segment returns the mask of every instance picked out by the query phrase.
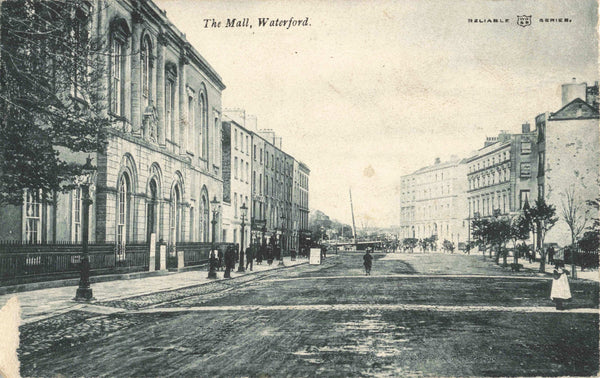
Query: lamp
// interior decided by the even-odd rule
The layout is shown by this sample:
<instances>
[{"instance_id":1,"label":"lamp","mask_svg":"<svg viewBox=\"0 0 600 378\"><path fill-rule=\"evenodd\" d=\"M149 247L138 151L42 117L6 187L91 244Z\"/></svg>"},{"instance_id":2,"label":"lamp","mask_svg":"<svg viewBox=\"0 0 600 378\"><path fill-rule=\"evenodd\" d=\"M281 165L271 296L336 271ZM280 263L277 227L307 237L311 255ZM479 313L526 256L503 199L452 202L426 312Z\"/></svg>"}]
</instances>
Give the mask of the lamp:
<instances>
[{"instance_id":1,"label":"lamp","mask_svg":"<svg viewBox=\"0 0 600 378\"><path fill-rule=\"evenodd\" d=\"M216 225L217 221L216 218L220 210L220 203L215 196L210 202L212 208L213 218L211 222L212 224L212 238L210 254L209 261L209 269L208 278L217 278L216 269L217 257L214 252L215 247Z\"/></svg>"},{"instance_id":2,"label":"lamp","mask_svg":"<svg viewBox=\"0 0 600 378\"><path fill-rule=\"evenodd\" d=\"M245 222L248 210L248 208L244 202L240 208L241 210L241 242L239 254L239 261L238 272L243 272L245 271L244 264L244 244L245 226Z\"/></svg>"},{"instance_id":3,"label":"lamp","mask_svg":"<svg viewBox=\"0 0 600 378\"><path fill-rule=\"evenodd\" d=\"M82 175L75 178L75 183L81 187L82 201L82 256L80 266L80 276L79 285L74 299L77 301L89 301L93 299L93 293L91 288L89 279L90 275L90 266L88 249L89 233L89 207L92 203L90 196L90 187L92 187L95 180L95 175L96 167L92 166L92 158L88 156L85 163L82 167Z\"/></svg>"}]
</instances>

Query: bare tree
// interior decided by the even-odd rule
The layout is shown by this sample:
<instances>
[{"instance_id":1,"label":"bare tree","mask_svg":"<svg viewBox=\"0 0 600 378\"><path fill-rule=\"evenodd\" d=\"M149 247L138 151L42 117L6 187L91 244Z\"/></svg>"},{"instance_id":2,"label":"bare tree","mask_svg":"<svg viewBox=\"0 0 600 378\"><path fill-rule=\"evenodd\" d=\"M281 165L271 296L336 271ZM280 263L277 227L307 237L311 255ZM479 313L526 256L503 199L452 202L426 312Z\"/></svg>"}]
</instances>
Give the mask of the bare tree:
<instances>
[{"instance_id":1,"label":"bare tree","mask_svg":"<svg viewBox=\"0 0 600 378\"><path fill-rule=\"evenodd\" d=\"M564 190L565 200L561 201L562 211L562 217L569 227L571 234L571 244L575 244L583 231L586 227L588 220L588 214L587 207L584 201L580 201L576 196L574 186L569 186L571 188Z\"/></svg>"}]
</instances>

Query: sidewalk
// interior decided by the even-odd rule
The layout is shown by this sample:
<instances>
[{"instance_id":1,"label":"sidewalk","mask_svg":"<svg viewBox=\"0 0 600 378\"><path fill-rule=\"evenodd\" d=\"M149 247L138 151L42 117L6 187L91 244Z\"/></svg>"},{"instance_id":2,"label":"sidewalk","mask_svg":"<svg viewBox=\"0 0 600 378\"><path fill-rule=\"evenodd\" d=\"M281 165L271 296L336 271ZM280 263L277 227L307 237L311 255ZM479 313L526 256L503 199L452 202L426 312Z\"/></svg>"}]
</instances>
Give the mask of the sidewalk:
<instances>
[{"instance_id":1,"label":"sidewalk","mask_svg":"<svg viewBox=\"0 0 600 378\"><path fill-rule=\"evenodd\" d=\"M597 282L600 282L600 275L598 269L591 269L589 268L584 271L581 271L581 267L576 266L577 271L576 272L577 279L589 280ZM518 263L522 264L524 268L530 269L534 271L539 271L540 261L538 260L534 262L530 263L526 258L520 258ZM554 268L554 264L546 263L545 268L546 274L552 274ZM571 272L571 265L566 265L565 268ZM570 280L572 276L570 272L569 278Z\"/></svg>"},{"instance_id":2,"label":"sidewalk","mask_svg":"<svg viewBox=\"0 0 600 378\"><path fill-rule=\"evenodd\" d=\"M210 282L214 282L217 280L207 278L208 273L206 267L202 269L183 272L173 272L162 275L135 279L93 283L91 286L95 300L89 303L113 300L135 296L199 285ZM27 323L79 308L83 303L73 301L77 286L51 288L4 295L0 295L0 308L12 297L18 297L21 310L21 323ZM265 262L261 265L254 264L253 271L244 273L231 272L231 279L243 275L278 269L278 261L274 261L270 266ZM308 263L307 259L298 259L292 262L289 257L284 257L285 268ZM218 280L223 280L224 271L217 271Z\"/></svg>"}]
</instances>

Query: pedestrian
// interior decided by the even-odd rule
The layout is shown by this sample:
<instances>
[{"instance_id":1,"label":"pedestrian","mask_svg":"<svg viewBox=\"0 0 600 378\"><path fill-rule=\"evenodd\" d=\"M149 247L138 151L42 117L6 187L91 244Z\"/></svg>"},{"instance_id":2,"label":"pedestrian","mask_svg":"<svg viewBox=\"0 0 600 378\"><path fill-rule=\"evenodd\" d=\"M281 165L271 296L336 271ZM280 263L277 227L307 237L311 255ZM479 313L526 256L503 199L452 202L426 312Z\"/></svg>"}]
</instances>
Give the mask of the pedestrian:
<instances>
[{"instance_id":1,"label":"pedestrian","mask_svg":"<svg viewBox=\"0 0 600 378\"><path fill-rule=\"evenodd\" d=\"M224 258L223 252L221 248L219 248L218 251L218 270L223 270L223 256Z\"/></svg>"},{"instance_id":2,"label":"pedestrian","mask_svg":"<svg viewBox=\"0 0 600 378\"><path fill-rule=\"evenodd\" d=\"M370 275L372 264L373 257L372 256L370 253L369 249L367 249L365 254L363 257L364 264L366 275Z\"/></svg>"},{"instance_id":3,"label":"pedestrian","mask_svg":"<svg viewBox=\"0 0 600 378\"><path fill-rule=\"evenodd\" d=\"M254 250L254 245L250 245L246 250L246 269L247 271L249 266L251 272L253 268Z\"/></svg>"},{"instance_id":4,"label":"pedestrian","mask_svg":"<svg viewBox=\"0 0 600 378\"><path fill-rule=\"evenodd\" d=\"M550 264L554 264L554 259L555 251L553 247L554 246L550 246L547 251L548 259L548 263Z\"/></svg>"},{"instance_id":5,"label":"pedestrian","mask_svg":"<svg viewBox=\"0 0 600 378\"><path fill-rule=\"evenodd\" d=\"M557 310L564 310L564 302L571 299L571 295L569 283L568 278L569 271L564 268L564 264L557 263L553 272L553 278L550 297L554 302Z\"/></svg>"},{"instance_id":6,"label":"pedestrian","mask_svg":"<svg viewBox=\"0 0 600 378\"><path fill-rule=\"evenodd\" d=\"M262 265L263 257L264 259L265 251L266 247L264 242L261 244L263 245L257 246L257 255L256 257L257 265Z\"/></svg>"},{"instance_id":7,"label":"pedestrian","mask_svg":"<svg viewBox=\"0 0 600 378\"><path fill-rule=\"evenodd\" d=\"M230 278L230 273L233 268L234 268L235 264L235 256L234 258L235 253L232 246L228 246L224 256L225 258L225 265L226 269L225 271L224 278Z\"/></svg>"}]
</instances>

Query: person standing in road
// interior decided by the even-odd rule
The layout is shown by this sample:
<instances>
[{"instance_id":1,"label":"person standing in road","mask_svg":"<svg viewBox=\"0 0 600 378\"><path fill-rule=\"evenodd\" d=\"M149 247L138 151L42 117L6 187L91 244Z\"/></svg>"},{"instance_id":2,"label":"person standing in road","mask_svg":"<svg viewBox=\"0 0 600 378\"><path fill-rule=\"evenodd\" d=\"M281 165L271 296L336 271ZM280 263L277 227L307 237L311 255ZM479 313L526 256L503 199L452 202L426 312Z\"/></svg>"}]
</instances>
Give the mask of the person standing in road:
<instances>
[{"instance_id":1,"label":"person standing in road","mask_svg":"<svg viewBox=\"0 0 600 378\"><path fill-rule=\"evenodd\" d=\"M370 275L372 264L373 257L372 256L370 253L369 249L367 249L365 254L363 257L363 262L365 269L366 275Z\"/></svg>"},{"instance_id":2,"label":"person standing in road","mask_svg":"<svg viewBox=\"0 0 600 378\"><path fill-rule=\"evenodd\" d=\"M571 299L571 294L568 279L569 270L564 269L564 264L557 264L553 272L553 278L551 291L550 298L555 302L556 310L564 310L564 302Z\"/></svg>"},{"instance_id":3,"label":"person standing in road","mask_svg":"<svg viewBox=\"0 0 600 378\"><path fill-rule=\"evenodd\" d=\"M252 245L247 248L246 251L246 269L247 271L249 266L250 270L251 272L253 268L254 250L255 247L253 243Z\"/></svg>"}]
</instances>

